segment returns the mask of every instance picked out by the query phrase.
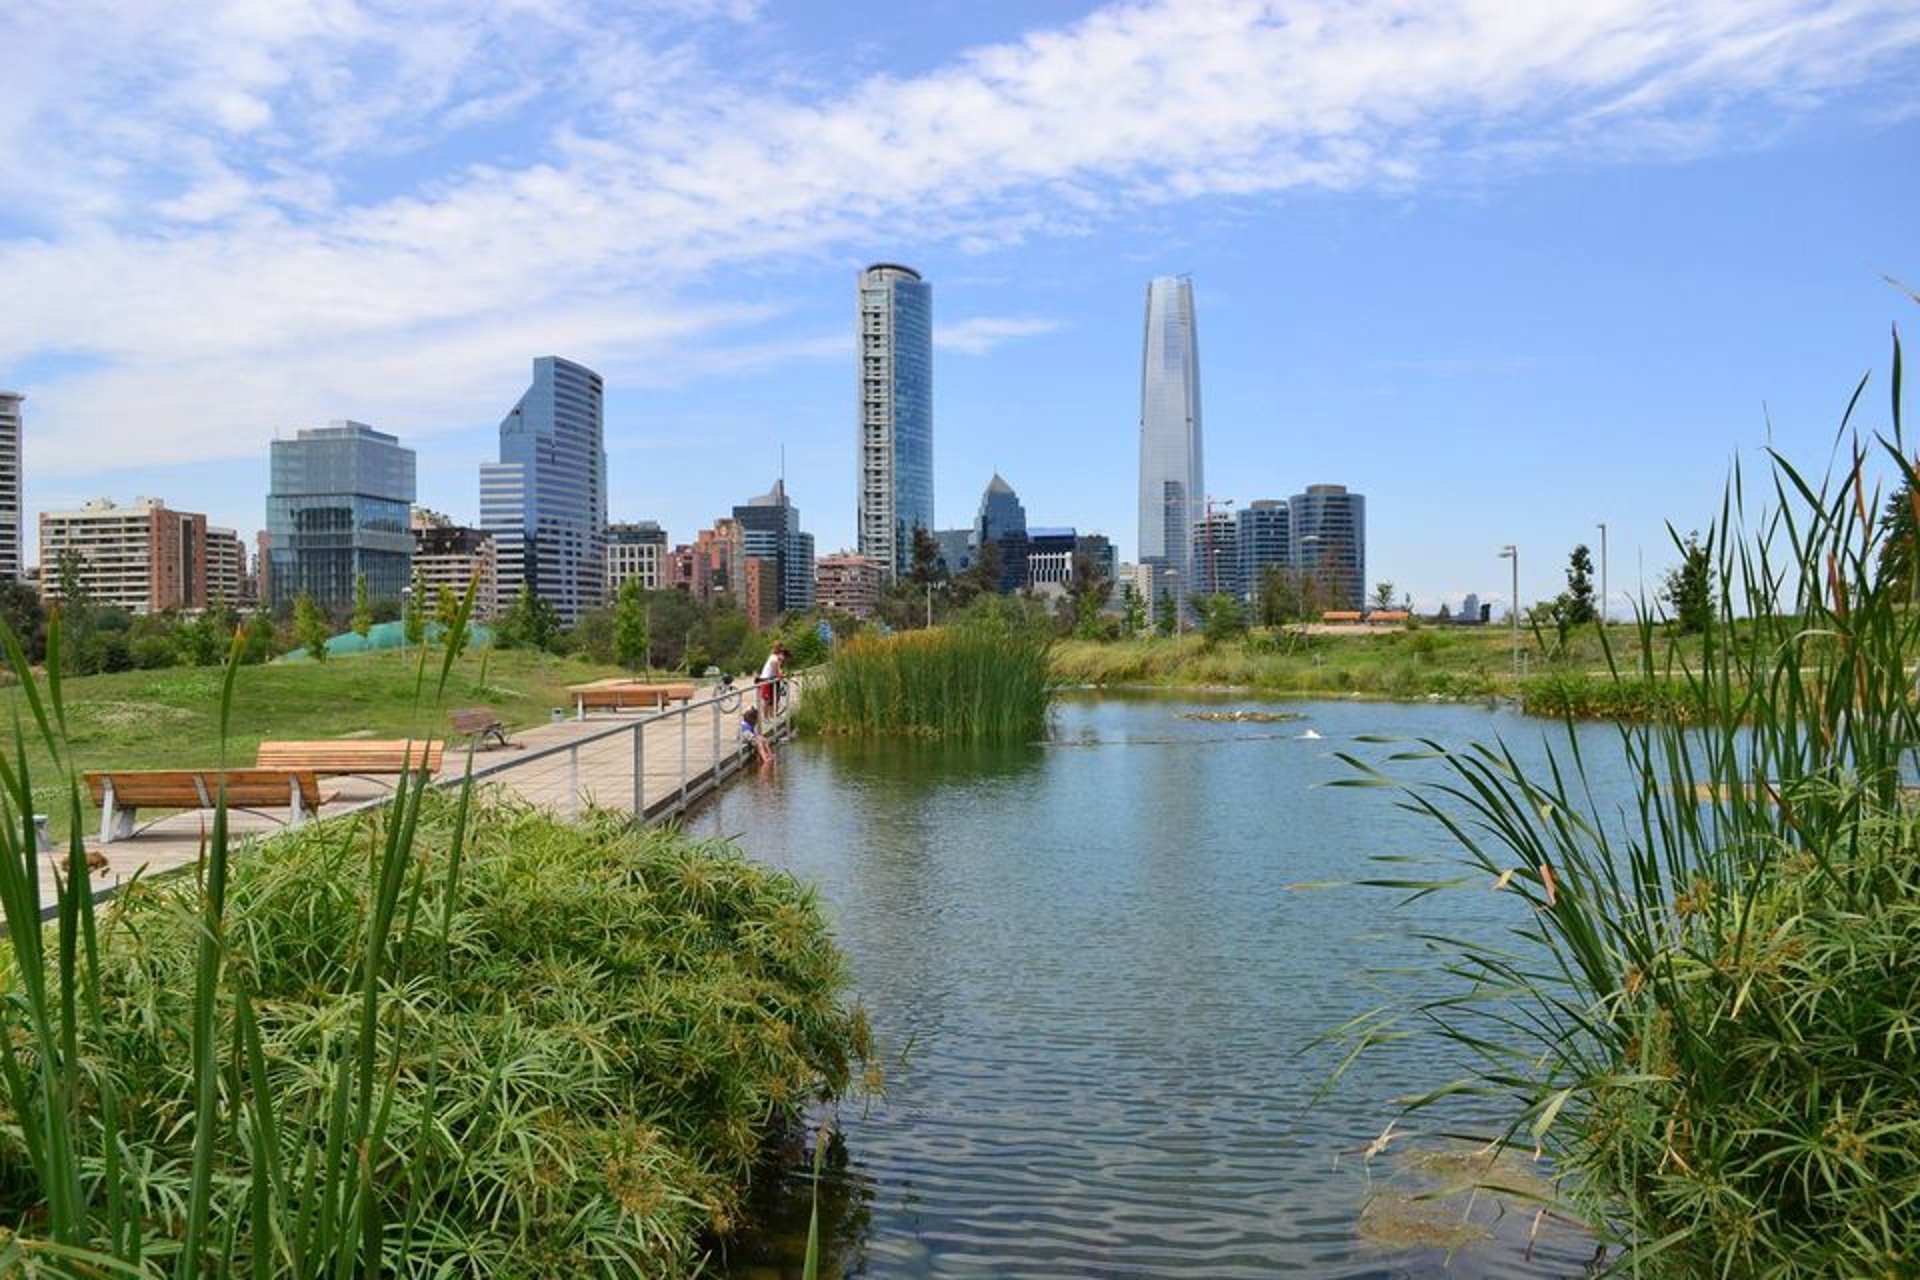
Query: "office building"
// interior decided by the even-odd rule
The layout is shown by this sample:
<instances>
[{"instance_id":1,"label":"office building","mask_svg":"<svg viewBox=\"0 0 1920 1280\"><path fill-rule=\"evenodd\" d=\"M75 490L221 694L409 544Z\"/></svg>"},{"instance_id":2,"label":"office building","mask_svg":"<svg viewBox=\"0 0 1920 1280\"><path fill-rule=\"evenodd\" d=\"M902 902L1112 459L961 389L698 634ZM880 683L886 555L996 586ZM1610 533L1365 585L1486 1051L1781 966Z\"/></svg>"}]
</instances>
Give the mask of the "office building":
<instances>
[{"instance_id":1,"label":"office building","mask_svg":"<svg viewBox=\"0 0 1920 1280\"><path fill-rule=\"evenodd\" d=\"M0 391L0 579L21 580L24 574L24 526L22 455L24 425L23 396L15 392Z\"/></svg>"},{"instance_id":2,"label":"office building","mask_svg":"<svg viewBox=\"0 0 1920 1280\"><path fill-rule=\"evenodd\" d=\"M979 558L988 543L997 546L999 557L999 575L996 591L1007 592L1018 590L1026 584L1028 535L1025 511L1014 489L996 472L983 492L973 529L972 547L975 560Z\"/></svg>"},{"instance_id":3,"label":"office building","mask_svg":"<svg viewBox=\"0 0 1920 1280\"><path fill-rule=\"evenodd\" d=\"M1072 527L1036 527L1027 530L1026 560L1027 572L1024 585L1033 588L1050 585L1066 587L1073 581L1073 563L1078 545L1078 532Z\"/></svg>"},{"instance_id":4,"label":"office building","mask_svg":"<svg viewBox=\"0 0 1920 1280\"><path fill-rule=\"evenodd\" d=\"M743 532L737 521L723 516L711 528L698 531L694 544L677 546L673 554L673 586L704 602L725 596L740 600L740 587L744 578L745 546Z\"/></svg>"},{"instance_id":5,"label":"office building","mask_svg":"<svg viewBox=\"0 0 1920 1280\"><path fill-rule=\"evenodd\" d=\"M271 602L279 606L305 594L324 607L344 608L353 604L357 577L364 575L372 600L400 600L409 579L412 548L410 510L415 494L415 453L400 446L396 437L355 421L338 420L325 427L300 430L292 440L275 440L271 446L271 486L266 505Z\"/></svg>"},{"instance_id":6,"label":"office building","mask_svg":"<svg viewBox=\"0 0 1920 1280\"><path fill-rule=\"evenodd\" d=\"M173 609L203 610L208 604L207 528L205 515L169 510L161 500L142 498L125 508L105 499L90 501L78 510L42 512L39 518L43 597L52 602L62 598L69 579L90 602L144 614Z\"/></svg>"},{"instance_id":7,"label":"office building","mask_svg":"<svg viewBox=\"0 0 1920 1280\"><path fill-rule=\"evenodd\" d=\"M1239 574L1238 521L1232 512L1220 511L1204 515L1193 528L1192 562L1194 566L1193 590L1204 595L1224 594L1239 599L1245 592Z\"/></svg>"},{"instance_id":8,"label":"office building","mask_svg":"<svg viewBox=\"0 0 1920 1280\"><path fill-rule=\"evenodd\" d=\"M1117 550L1105 535L1097 533L1080 535L1076 544L1076 563L1090 566L1093 572L1113 585L1117 594L1119 580L1119 564Z\"/></svg>"},{"instance_id":9,"label":"office building","mask_svg":"<svg viewBox=\"0 0 1920 1280\"><path fill-rule=\"evenodd\" d=\"M463 599L471 584L474 592L472 618L482 620L492 619L513 602L499 599L497 550L493 539L484 529L459 524L437 512L417 507L412 511L413 569L409 590L418 588L422 594L421 606L430 616L437 608L443 588L457 600Z\"/></svg>"},{"instance_id":10,"label":"office building","mask_svg":"<svg viewBox=\"0 0 1920 1280\"><path fill-rule=\"evenodd\" d=\"M933 531L932 323L930 286L911 267L882 263L865 268L858 277L859 439L857 530L858 552L880 562L890 578L911 570L912 532L916 526Z\"/></svg>"},{"instance_id":11,"label":"office building","mask_svg":"<svg viewBox=\"0 0 1920 1280\"><path fill-rule=\"evenodd\" d=\"M971 567L974 555L973 542L973 528L937 530L934 535L938 550L938 566L949 578L957 577Z\"/></svg>"},{"instance_id":12,"label":"office building","mask_svg":"<svg viewBox=\"0 0 1920 1280\"><path fill-rule=\"evenodd\" d=\"M552 606L563 625L572 625L582 613L603 603L606 586L607 493L603 382L599 374L573 361L551 356L534 359L531 385L500 424L499 462L481 466L481 527L495 539L501 597L512 601L525 585Z\"/></svg>"},{"instance_id":13,"label":"office building","mask_svg":"<svg viewBox=\"0 0 1920 1280\"><path fill-rule=\"evenodd\" d=\"M1237 513L1236 539L1239 558L1238 575L1242 596L1250 602L1258 597L1269 569L1290 567L1290 519L1286 502L1278 500L1255 500Z\"/></svg>"},{"instance_id":14,"label":"office building","mask_svg":"<svg viewBox=\"0 0 1920 1280\"><path fill-rule=\"evenodd\" d=\"M1316 484L1289 499L1290 549L1294 569L1304 578L1310 578L1314 595L1326 609L1358 611L1365 606L1365 498L1341 485Z\"/></svg>"},{"instance_id":15,"label":"office building","mask_svg":"<svg viewBox=\"0 0 1920 1280\"><path fill-rule=\"evenodd\" d=\"M775 566L776 582L770 616L791 612L801 612L812 607L814 599L814 562L813 537L800 529L800 513L787 498L783 479L777 479L769 492L733 509L733 519L740 528L745 556L766 560Z\"/></svg>"},{"instance_id":16,"label":"office building","mask_svg":"<svg viewBox=\"0 0 1920 1280\"><path fill-rule=\"evenodd\" d=\"M670 584L671 572L667 533L654 520L611 524L608 528L606 597L611 603L627 581L638 579L638 590L653 591L664 589Z\"/></svg>"},{"instance_id":17,"label":"office building","mask_svg":"<svg viewBox=\"0 0 1920 1280\"><path fill-rule=\"evenodd\" d=\"M1205 513L1202 426L1196 326L1191 279L1181 276L1155 278L1148 286L1145 315L1141 389L1138 554L1141 563L1155 568L1156 595L1171 589L1178 602L1193 586L1192 530Z\"/></svg>"},{"instance_id":18,"label":"office building","mask_svg":"<svg viewBox=\"0 0 1920 1280\"><path fill-rule=\"evenodd\" d=\"M838 610L863 620L871 618L876 612L884 580L884 568L879 562L858 554L845 552L818 558L816 569L816 600L820 608Z\"/></svg>"},{"instance_id":19,"label":"office building","mask_svg":"<svg viewBox=\"0 0 1920 1280\"><path fill-rule=\"evenodd\" d=\"M234 609L251 608L256 601L248 568L248 557L246 545L234 529L209 527L205 530L206 548L207 603L223 602Z\"/></svg>"}]
</instances>

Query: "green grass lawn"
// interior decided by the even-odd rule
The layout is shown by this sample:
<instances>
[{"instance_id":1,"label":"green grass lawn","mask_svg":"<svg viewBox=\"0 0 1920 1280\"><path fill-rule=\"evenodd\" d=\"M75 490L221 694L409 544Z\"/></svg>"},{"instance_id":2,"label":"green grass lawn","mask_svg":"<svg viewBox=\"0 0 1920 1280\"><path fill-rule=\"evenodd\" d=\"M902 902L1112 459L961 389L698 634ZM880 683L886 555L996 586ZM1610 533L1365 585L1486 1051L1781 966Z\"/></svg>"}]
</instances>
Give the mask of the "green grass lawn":
<instances>
[{"instance_id":1,"label":"green grass lawn","mask_svg":"<svg viewBox=\"0 0 1920 1280\"><path fill-rule=\"evenodd\" d=\"M434 704L440 655L430 652L427 679L416 697L417 656L386 652L308 662L242 667L237 674L227 758L231 765L251 765L259 742L270 739L443 737L448 729L446 708L490 705L511 729L547 721L552 708L569 706L564 686L619 672L585 660L521 651L484 650L464 655L455 665L441 703ZM72 762L80 770L210 767L220 763L219 720L221 669L182 667L71 678L63 682ZM19 688L9 686L0 695L24 726L38 805L64 830L61 791Z\"/></svg>"}]
</instances>

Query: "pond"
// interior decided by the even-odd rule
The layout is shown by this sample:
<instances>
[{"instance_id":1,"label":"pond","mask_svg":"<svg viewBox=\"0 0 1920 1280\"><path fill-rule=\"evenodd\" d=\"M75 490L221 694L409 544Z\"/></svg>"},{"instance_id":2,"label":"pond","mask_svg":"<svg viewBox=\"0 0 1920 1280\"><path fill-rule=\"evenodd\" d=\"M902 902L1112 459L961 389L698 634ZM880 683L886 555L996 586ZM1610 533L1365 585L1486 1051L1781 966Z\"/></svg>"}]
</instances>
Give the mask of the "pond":
<instances>
[{"instance_id":1,"label":"pond","mask_svg":"<svg viewBox=\"0 0 1920 1280\"><path fill-rule=\"evenodd\" d=\"M1485 707L1344 702L1264 704L1299 720L1197 718L1254 703L1216 698L1106 695L1063 699L1047 744L978 751L901 743L788 743L772 772L742 780L689 825L736 838L751 856L819 885L884 1053L885 1096L842 1106L821 1199L830 1276L1562 1276L1583 1274L1593 1243L1524 1202L1412 1200L1460 1150L1413 1120L1371 1161L1363 1153L1397 1114L1394 1097L1444 1082L1456 1068L1437 1044L1410 1040L1368 1059L1326 1096L1316 1096L1339 1056L1314 1038L1381 999L1369 976L1392 965L1432 968L1415 929L1495 932L1526 908L1513 894L1450 892L1401 909L1387 891L1299 886L1369 874L1369 854L1438 852L1442 835L1379 792L1325 786L1351 774L1335 750L1381 759L1391 748L1355 741L1362 735L1426 736L1456 744L1504 736L1526 757L1560 726ZM759 1228L730 1246L730 1276L798 1276L810 1201L804 1172L764 1189ZM1590 766L1616 758L1611 727L1594 725ZM1600 764L1595 789L1625 796L1626 778Z\"/></svg>"}]
</instances>

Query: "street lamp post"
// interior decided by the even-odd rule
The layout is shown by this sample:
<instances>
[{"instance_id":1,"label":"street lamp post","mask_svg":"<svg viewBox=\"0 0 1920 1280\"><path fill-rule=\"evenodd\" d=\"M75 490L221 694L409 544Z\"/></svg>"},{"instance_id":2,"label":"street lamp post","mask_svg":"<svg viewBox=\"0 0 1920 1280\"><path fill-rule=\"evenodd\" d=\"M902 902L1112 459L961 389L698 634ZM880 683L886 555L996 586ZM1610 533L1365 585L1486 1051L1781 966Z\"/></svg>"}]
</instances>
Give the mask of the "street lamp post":
<instances>
[{"instance_id":1,"label":"street lamp post","mask_svg":"<svg viewBox=\"0 0 1920 1280\"><path fill-rule=\"evenodd\" d=\"M1510 614L1512 637L1512 662L1514 674L1518 675L1520 671L1520 643L1518 577L1518 554L1516 545L1508 544L1503 547L1500 553L1501 558L1510 559L1512 566L1512 593L1510 599Z\"/></svg>"},{"instance_id":2,"label":"street lamp post","mask_svg":"<svg viewBox=\"0 0 1920 1280\"><path fill-rule=\"evenodd\" d=\"M1608 616L1608 526L1604 521L1597 524L1600 534L1601 566L1601 590L1600 621L1604 626Z\"/></svg>"}]
</instances>

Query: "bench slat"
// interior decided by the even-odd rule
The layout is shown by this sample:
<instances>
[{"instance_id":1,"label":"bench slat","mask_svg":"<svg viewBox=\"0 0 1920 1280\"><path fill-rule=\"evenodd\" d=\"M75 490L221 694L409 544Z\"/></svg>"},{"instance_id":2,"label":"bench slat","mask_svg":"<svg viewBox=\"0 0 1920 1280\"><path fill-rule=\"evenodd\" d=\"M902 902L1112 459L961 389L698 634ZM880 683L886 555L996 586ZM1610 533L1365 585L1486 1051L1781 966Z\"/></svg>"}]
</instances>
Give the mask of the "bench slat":
<instances>
[{"instance_id":1,"label":"bench slat","mask_svg":"<svg viewBox=\"0 0 1920 1280\"><path fill-rule=\"evenodd\" d=\"M443 748L441 743L408 742L404 740L344 740L340 741L310 741L262 742L258 750L256 764L262 768L311 769L319 772L350 773L386 773L399 774L422 769L433 773L440 768Z\"/></svg>"},{"instance_id":2,"label":"bench slat","mask_svg":"<svg viewBox=\"0 0 1920 1280\"><path fill-rule=\"evenodd\" d=\"M107 780L111 778L116 805L122 808L158 807L201 808L200 787L210 798L218 795L222 773L216 770L103 771L86 773L85 780L94 801L104 800ZM224 773L228 803L240 807L291 807L291 785L297 782L304 805L313 810L322 805L317 775L311 770L265 769L231 769Z\"/></svg>"}]
</instances>

